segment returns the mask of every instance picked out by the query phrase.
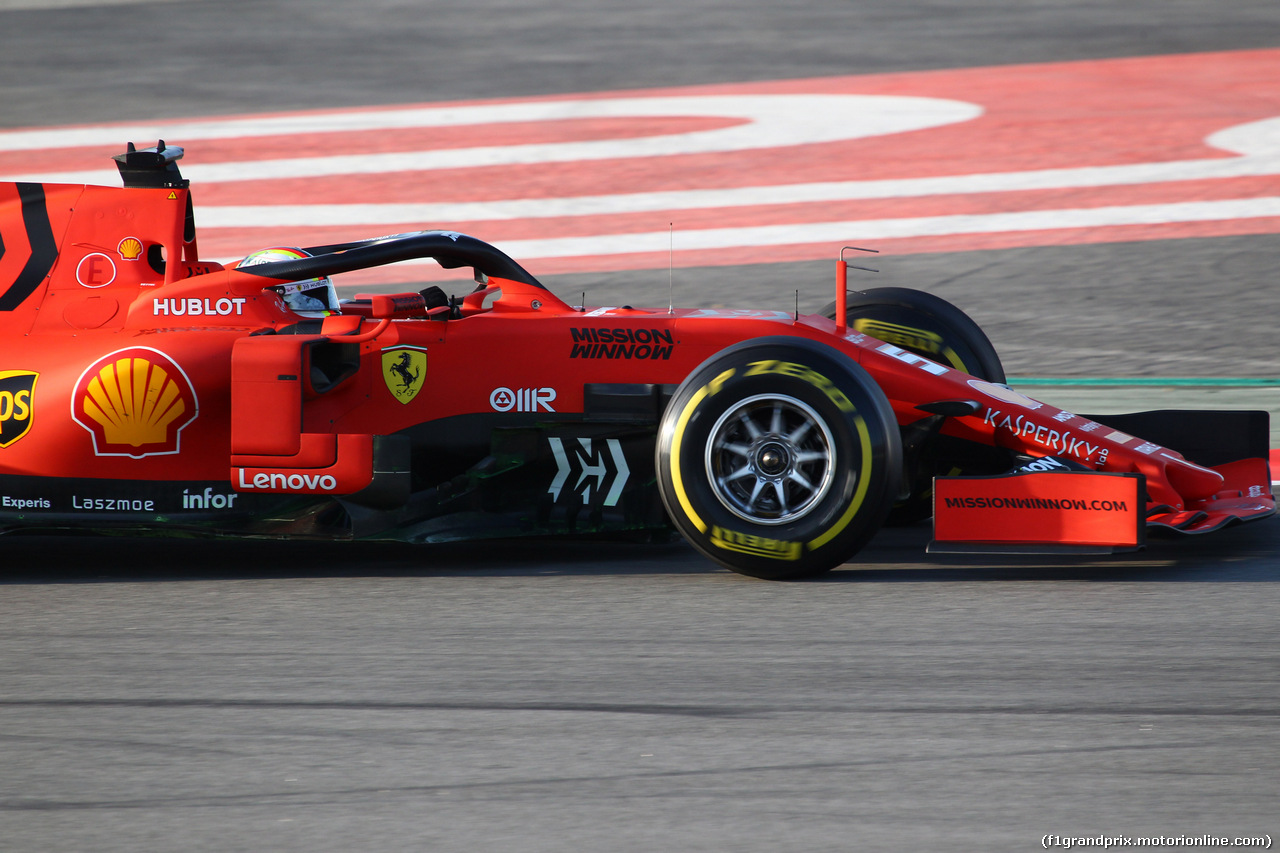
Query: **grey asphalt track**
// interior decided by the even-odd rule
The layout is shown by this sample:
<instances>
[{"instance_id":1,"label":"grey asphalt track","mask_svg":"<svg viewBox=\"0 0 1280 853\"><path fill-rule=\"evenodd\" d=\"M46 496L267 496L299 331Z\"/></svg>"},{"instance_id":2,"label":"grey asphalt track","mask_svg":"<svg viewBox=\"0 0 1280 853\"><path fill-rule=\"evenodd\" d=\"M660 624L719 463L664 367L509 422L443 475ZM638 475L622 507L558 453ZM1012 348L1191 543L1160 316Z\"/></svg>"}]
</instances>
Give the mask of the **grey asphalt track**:
<instances>
[{"instance_id":1,"label":"grey asphalt track","mask_svg":"<svg viewBox=\"0 0 1280 853\"><path fill-rule=\"evenodd\" d=\"M818 582L771 585L717 570L680 543L505 543L432 549L287 543L170 543L47 537L0 540L0 851L624 850L1031 850L1046 836L1251 836L1280 833L1275 804L1280 784L1280 533L1274 520L1106 559L966 558L925 555L928 527L884 530L856 562ZM25 127L168 115L198 115L1280 46L1280 10L1273 0L1077 2L696 2L278 2L28 3L0 1L0 127ZM995 340L1010 374L1026 376L1280 376L1273 340L1280 238L1276 235L877 258L875 284L928 288L965 307ZM759 305L773 299L811 311L831 298L827 263L676 270L682 304ZM554 278L559 292L666 296L666 272Z\"/></svg>"},{"instance_id":2,"label":"grey asphalt track","mask_svg":"<svg viewBox=\"0 0 1280 853\"><path fill-rule=\"evenodd\" d=\"M5 542L11 582L3 587L0 820L7 850L56 850L1031 850L1044 835L1273 834L1277 721L1273 535L1257 524L1179 547L1160 542L1143 554L1088 560L924 558L927 529L886 530L861 564L803 585L759 582L711 569L682 545L612 545L604 562L600 543L511 544L437 551L428 568L412 549L269 544L204 546L178 563L169 544L40 539ZM36 568L54 553L74 567L50 574Z\"/></svg>"}]
</instances>

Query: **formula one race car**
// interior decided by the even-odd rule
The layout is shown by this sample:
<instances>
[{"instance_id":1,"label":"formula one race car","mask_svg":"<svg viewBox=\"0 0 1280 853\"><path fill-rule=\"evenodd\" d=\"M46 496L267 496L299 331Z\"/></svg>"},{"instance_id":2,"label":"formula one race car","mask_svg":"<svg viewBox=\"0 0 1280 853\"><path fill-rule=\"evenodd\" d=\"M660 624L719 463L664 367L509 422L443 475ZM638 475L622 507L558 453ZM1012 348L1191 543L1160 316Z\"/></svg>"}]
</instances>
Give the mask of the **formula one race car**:
<instances>
[{"instance_id":1,"label":"formula one race car","mask_svg":"<svg viewBox=\"0 0 1280 853\"><path fill-rule=\"evenodd\" d=\"M569 306L491 244L451 231L423 231L298 251L273 250L227 266L198 257L190 191L176 165L182 149L161 145L116 156L124 188L9 182L0 189L0 532L74 530L121 534L392 540L423 543L494 537L677 530L700 552L736 572L774 580L816 574L846 562L887 520L910 522L934 516L934 549L1105 550L1141 548L1148 527L1193 534L1273 514L1266 412L1164 412L1095 418L1065 412L1008 388L997 354L981 330L953 305L923 292L893 288L848 293L842 249L834 303L819 317L771 311ZM327 276L413 258L474 269L477 288L457 297L440 289L339 300Z\"/></svg>"}]
</instances>

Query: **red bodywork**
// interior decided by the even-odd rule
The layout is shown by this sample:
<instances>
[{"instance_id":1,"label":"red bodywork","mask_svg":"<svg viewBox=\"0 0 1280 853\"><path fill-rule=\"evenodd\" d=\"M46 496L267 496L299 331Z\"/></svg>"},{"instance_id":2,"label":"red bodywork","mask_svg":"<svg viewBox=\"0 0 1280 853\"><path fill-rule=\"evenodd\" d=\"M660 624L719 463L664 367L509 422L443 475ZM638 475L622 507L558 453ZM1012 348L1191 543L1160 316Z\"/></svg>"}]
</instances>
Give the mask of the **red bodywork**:
<instances>
[{"instance_id":1,"label":"red bodywork","mask_svg":"<svg viewBox=\"0 0 1280 853\"><path fill-rule=\"evenodd\" d=\"M0 184L0 417L0 529L72 526L147 529L206 527L219 533L314 534L324 526L301 521L318 507L290 514L290 527L272 528L252 513L229 523L247 496L355 497L355 505L397 509L414 492L462 470L452 455L471 445L490 453L490 429L589 421L591 387L673 387L724 347L759 336L796 336L822 343L863 366L880 385L904 427L928 416L918 405L965 400L973 413L946 417L943 433L1033 457L1057 456L1102 473L1139 474L1145 479L1148 523L1194 532L1275 512L1264 455L1204 468L1181 454L954 370L823 317L750 310L576 308L562 302L498 252L499 263L458 306L428 308L420 294L358 297L339 314L304 322L269 287L297 279L296 270L272 266L237 269L199 259L186 182L171 178L129 188L25 184ZM460 234L424 232L339 247L313 260L306 274L335 273L422 253L421 245L484 245ZM379 459L380 437L413 435L409 452ZM432 454L428 425L455 424L449 445ZM401 515L388 529L408 530L414 521Z\"/></svg>"}]
</instances>

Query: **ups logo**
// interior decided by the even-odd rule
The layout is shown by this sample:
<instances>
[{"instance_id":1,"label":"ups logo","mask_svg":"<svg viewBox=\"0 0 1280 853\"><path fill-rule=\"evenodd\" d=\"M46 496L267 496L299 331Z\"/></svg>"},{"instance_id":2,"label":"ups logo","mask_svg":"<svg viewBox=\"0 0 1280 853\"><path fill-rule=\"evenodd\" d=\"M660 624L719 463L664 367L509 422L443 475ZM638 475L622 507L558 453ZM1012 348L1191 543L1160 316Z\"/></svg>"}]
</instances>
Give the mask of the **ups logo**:
<instances>
[{"instance_id":1,"label":"ups logo","mask_svg":"<svg viewBox=\"0 0 1280 853\"><path fill-rule=\"evenodd\" d=\"M39 374L29 371L0 371L0 448L9 446L23 437L30 429L32 421L32 401L36 380Z\"/></svg>"}]
</instances>

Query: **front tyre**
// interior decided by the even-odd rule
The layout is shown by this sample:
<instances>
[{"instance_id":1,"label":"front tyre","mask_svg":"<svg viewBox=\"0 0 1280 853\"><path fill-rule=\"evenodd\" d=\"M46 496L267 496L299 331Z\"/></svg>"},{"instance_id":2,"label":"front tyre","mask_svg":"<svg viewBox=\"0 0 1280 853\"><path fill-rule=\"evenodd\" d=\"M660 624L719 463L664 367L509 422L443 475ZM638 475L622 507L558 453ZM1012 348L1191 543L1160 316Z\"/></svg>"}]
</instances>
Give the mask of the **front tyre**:
<instances>
[{"instance_id":1,"label":"front tyre","mask_svg":"<svg viewBox=\"0 0 1280 853\"><path fill-rule=\"evenodd\" d=\"M850 292L847 299L846 322L850 329L896 345L946 366L994 383L1005 383L1005 374L998 353L978 324L952 303L927 292L907 288L886 287ZM835 320L836 303L832 302L820 310L821 315Z\"/></svg>"},{"instance_id":2,"label":"front tyre","mask_svg":"<svg viewBox=\"0 0 1280 853\"><path fill-rule=\"evenodd\" d=\"M1007 380L998 353L978 324L952 303L932 294L907 288L888 287L848 293L846 317L847 327L978 378L1000 384ZM896 504L886 523L890 525L910 525L933 515L933 478L965 473L986 474L1007 470L1013 462L1011 453L936 433L939 419L935 417L929 431L914 430L903 439L907 495ZM821 315L835 319L836 303L832 302L822 309Z\"/></svg>"},{"instance_id":3,"label":"front tyre","mask_svg":"<svg viewBox=\"0 0 1280 853\"><path fill-rule=\"evenodd\" d=\"M793 579L822 573L845 562L875 534L892 504L901 465L899 437L892 410L882 391L862 368L826 345L800 338L778 337L745 342L728 348L705 362L680 385L663 415L656 455L659 489L669 515L682 534L698 551L733 571L764 579Z\"/></svg>"}]
</instances>

